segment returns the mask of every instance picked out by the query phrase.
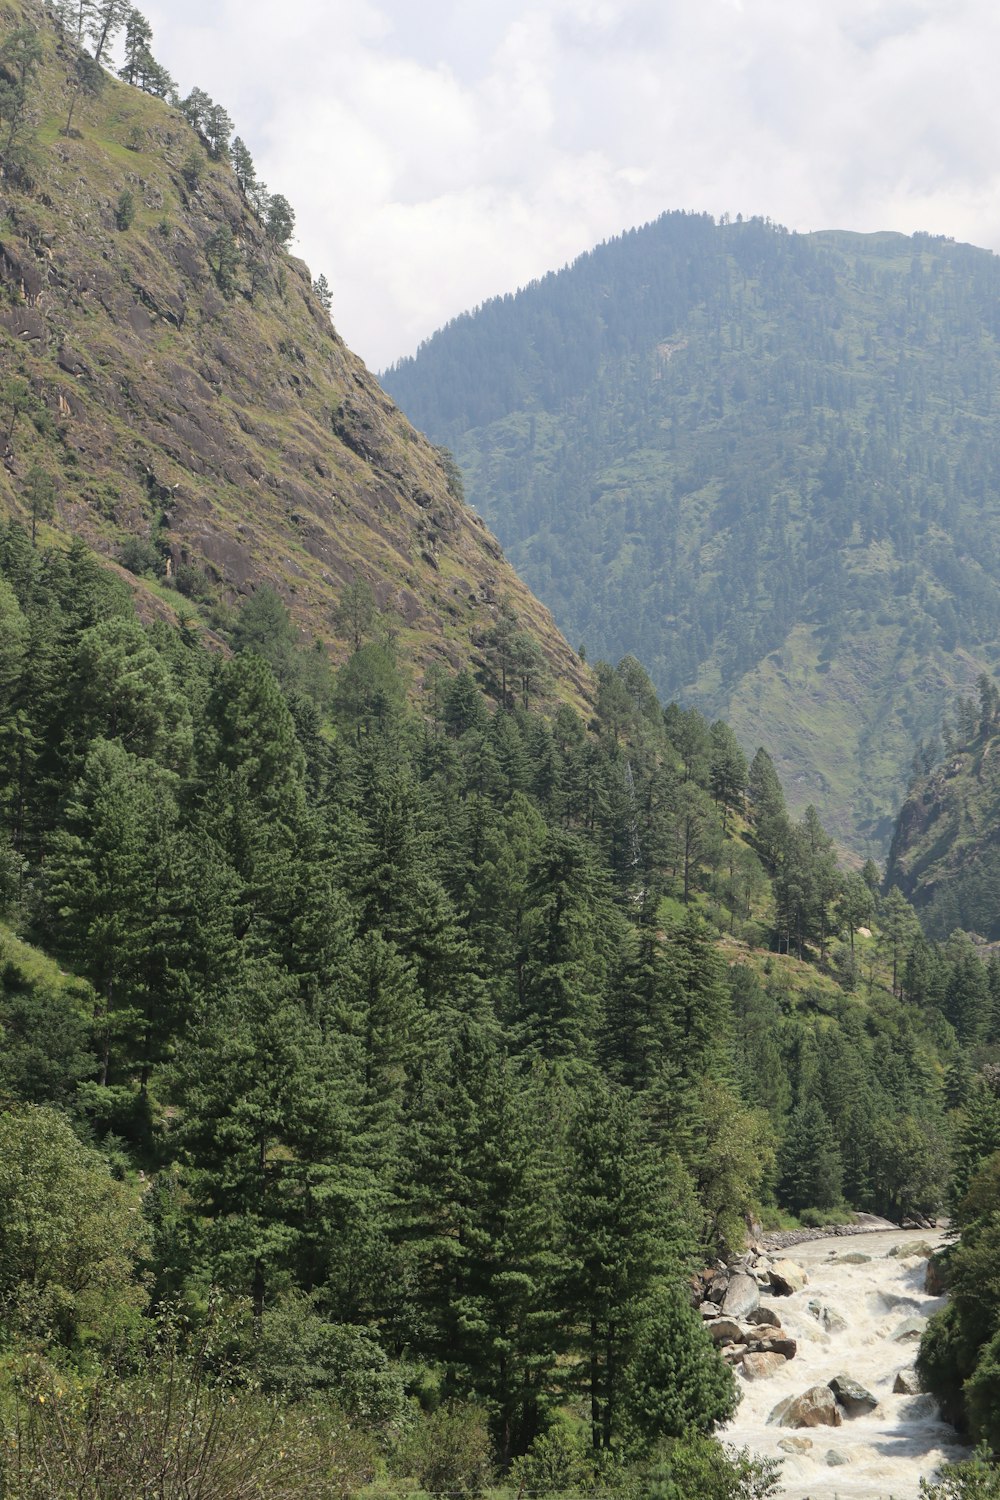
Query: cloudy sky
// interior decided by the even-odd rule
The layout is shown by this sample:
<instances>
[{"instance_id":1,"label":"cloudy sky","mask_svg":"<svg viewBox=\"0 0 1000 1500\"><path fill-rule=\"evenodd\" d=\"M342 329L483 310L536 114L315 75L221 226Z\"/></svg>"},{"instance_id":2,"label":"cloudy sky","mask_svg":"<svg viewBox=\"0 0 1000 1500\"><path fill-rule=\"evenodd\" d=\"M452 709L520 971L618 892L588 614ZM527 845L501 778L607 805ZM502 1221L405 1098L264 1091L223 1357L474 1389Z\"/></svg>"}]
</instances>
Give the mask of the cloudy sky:
<instances>
[{"instance_id":1,"label":"cloudy sky","mask_svg":"<svg viewBox=\"0 0 1000 1500\"><path fill-rule=\"evenodd\" d=\"M410 0L144 0L157 54L185 94L195 83L230 110L266 184L289 197L299 215L295 250L332 283L334 322L349 344L376 370L407 353L452 315L569 261L602 239L673 208L764 215L796 229L925 230L1000 249L1000 184L995 67L1000 50L1000 8L984 0Z\"/></svg>"}]
</instances>

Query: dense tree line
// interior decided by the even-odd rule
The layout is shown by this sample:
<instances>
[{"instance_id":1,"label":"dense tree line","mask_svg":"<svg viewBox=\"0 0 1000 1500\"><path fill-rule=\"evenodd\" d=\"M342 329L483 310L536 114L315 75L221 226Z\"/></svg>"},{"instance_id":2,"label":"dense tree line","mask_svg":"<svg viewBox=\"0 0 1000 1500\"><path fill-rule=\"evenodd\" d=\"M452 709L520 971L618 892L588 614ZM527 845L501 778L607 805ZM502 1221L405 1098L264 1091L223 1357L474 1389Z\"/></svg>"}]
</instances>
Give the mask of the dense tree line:
<instances>
[{"instance_id":1,"label":"dense tree line","mask_svg":"<svg viewBox=\"0 0 1000 1500\"><path fill-rule=\"evenodd\" d=\"M660 703L637 661L601 668L594 718L533 712L510 662L527 652L508 609L483 647L483 688L467 673L429 672L415 710L385 622L362 582L345 591L340 612L354 651L336 674L299 642L279 598L263 589L242 607L227 656L205 652L189 627L141 626L126 591L76 542L66 553L44 552L13 522L0 532L0 900L33 949L8 942L0 983L0 1082L16 1152L80 1160L66 1180L86 1203L94 1173L146 1174L138 1225L107 1232L112 1265L91 1281L8 1243L3 1324L7 1341L44 1341L70 1358L112 1336L107 1289L134 1332L152 1308L180 1307L199 1325L218 1296L246 1312L245 1353L285 1397L330 1389L368 1409L408 1410L427 1383L458 1425L482 1412L495 1463L550 1451L560 1411L587 1413L583 1452L647 1462L666 1444L697 1445L732 1409L733 1389L678 1289L702 1256L742 1243L748 1220L776 1199L795 1211L933 1208L942 1195L952 1115L975 1094L974 1070L998 1037L992 974L962 945L935 949L884 908L878 975L895 973L892 993L852 958L848 935L872 919L876 898L863 878L841 876L814 814L794 824L765 754L748 763L727 726ZM816 984L789 991L781 955L789 948ZM717 943L725 932L744 958L728 968ZM772 959L755 968L746 943L771 945ZM64 969L37 967L45 951Z\"/></svg>"}]
</instances>

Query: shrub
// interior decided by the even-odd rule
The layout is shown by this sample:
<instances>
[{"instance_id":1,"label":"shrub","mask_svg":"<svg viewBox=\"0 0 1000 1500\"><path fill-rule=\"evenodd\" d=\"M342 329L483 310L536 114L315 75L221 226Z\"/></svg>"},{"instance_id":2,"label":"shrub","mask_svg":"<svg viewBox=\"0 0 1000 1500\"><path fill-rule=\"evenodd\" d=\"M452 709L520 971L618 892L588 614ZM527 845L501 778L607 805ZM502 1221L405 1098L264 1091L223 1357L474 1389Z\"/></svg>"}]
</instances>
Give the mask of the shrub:
<instances>
[{"instance_id":1,"label":"shrub","mask_svg":"<svg viewBox=\"0 0 1000 1500\"><path fill-rule=\"evenodd\" d=\"M554 1494L564 1491L586 1489L593 1481L593 1472L579 1444L565 1426L557 1425L537 1437L526 1454L516 1460L512 1466L510 1480L519 1493L536 1494Z\"/></svg>"},{"instance_id":2,"label":"shrub","mask_svg":"<svg viewBox=\"0 0 1000 1500\"><path fill-rule=\"evenodd\" d=\"M147 539L134 536L126 538L119 550L119 560L126 569L137 576L149 573L160 574L163 570L162 559L154 544Z\"/></svg>"},{"instance_id":3,"label":"shrub","mask_svg":"<svg viewBox=\"0 0 1000 1500\"><path fill-rule=\"evenodd\" d=\"M73 1496L75 1500L126 1500L153 1493L165 1500L201 1495L217 1500L332 1500L371 1482L379 1468L376 1446L366 1434L355 1432L338 1412L317 1405L283 1406L227 1378L212 1377L204 1357L182 1357L169 1336L142 1372L120 1379L110 1367L89 1385L72 1381L37 1356L23 1360L16 1374L13 1411L0 1430L0 1491L7 1500L50 1500L54 1496Z\"/></svg>"},{"instance_id":4,"label":"shrub","mask_svg":"<svg viewBox=\"0 0 1000 1500\"><path fill-rule=\"evenodd\" d=\"M136 200L130 189L125 188L119 196L116 208L116 220L117 228L121 231L126 231L133 225L136 215Z\"/></svg>"},{"instance_id":5,"label":"shrub","mask_svg":"<svg viewBox=\"0 0 1000 1500\"><path fill-rule=\"evenodd\" d=\"M102 1156L79 1141L66 1119L53 1108L28 1106L0 1117L0 1289L0 1326L70 1344L99 1330L106 1339L133 1327L147 1295L134 1276L136 1262L146 1249L146 1236L132 1190L113 1179Z\"/></svg>"},{"instance_id":6,"label":"shrub","mask_svg":"<svg viewBox=\"0 0 1000 1500\"><path fill-rule=\"evenodd\" d=\"M489 1481L493 1468L488 1415L483 1407L455 1402L427 1414L406 1436L397 1454L397 1466L401 1474L416 1479L422 1489L434 1493L447 1492L470 1495L480 1494Z\"/></svg>"},{"instance_id":7,"label":"shrub","mask_svg":"<svg viewBox=\"0 0 1000 1500\"><path fill-rule=\"evenodd\" d=\"M180 168L181 176L189 190L194 191L198 189L204 173L205 161L201 152L196 148L192 148L185 158Z\"/></svg>"},{"instance_id":8,"label":"shrub","mask_svg":"<svg viewBox=\"0 0 1000 1500\"><path fill-rule=\"evenodd\" d=\"M659 1461L652 1468L644 1493L648 1500L706 1500L765 1500L777 1493L781 1463L772 1460L752 1457L747 1450L725 1450L716 1440L701 1438L674 1442L663 1448Z\"/></svg>"}]
</instances>

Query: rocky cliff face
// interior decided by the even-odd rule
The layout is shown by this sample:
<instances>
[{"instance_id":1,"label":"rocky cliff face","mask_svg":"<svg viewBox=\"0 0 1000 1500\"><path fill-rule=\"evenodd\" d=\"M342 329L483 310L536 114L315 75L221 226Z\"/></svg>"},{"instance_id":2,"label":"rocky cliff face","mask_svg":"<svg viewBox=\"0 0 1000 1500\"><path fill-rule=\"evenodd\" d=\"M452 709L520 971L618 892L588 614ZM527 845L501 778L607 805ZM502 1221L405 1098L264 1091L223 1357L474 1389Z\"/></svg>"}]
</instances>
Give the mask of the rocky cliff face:
<instances>
[{"instance_id":1,"label":"rocky cliff face","mask_svg":"<svg viewBox=\"0 0 1000 1500\"><path fill-rule=\"evenodd\" d=\"M473 664L503 596L544 651L558 696L586 697L589 678L542 607L516 577L486 526L464 503L453 472L440 453L413 429L335 332L304 264L289 257L264 231L226 161L215 161L180 111L108 76L99 96L79 98L70 135L63 135L77 54L35 0L13 0L0 13L0 44L24 23L37 27L43 54L30 82L24 166L6 159L0 188L0 442L0 507L25 514L33 469L55 479L54 530L81 534L112 561L130 537L149 542L150 576L134 581L149 610L171 608L179 589L209 612L266 581L280 590L302 630L338 646L334 616L342 586L360 576L399 618L402 648L418 663Z\"/></svg>"}]
</instances>

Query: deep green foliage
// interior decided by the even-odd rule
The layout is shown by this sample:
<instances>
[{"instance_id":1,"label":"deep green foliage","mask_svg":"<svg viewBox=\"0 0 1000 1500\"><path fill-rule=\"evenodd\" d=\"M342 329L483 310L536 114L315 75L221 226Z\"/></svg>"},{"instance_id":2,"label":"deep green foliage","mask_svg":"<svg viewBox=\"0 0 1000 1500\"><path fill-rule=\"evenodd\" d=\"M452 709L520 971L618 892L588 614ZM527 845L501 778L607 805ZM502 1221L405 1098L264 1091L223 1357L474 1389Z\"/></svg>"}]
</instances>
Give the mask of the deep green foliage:
<instances>
[{"instance_id":1,"label":"deep green foliage","mask_svg":"<svg viewBox=\"0 0 1000 1500\"><path fill-rule=\"evenodd\" d=\"M798 1003L780 977L726 966L718 934L792 942L817 967L839 921L839 879L818 819L790 823L764 757L749 770L731 734L692 711L662 710L638 662L603 667L593 723L561 708L550 721L527 710L510 641L492 642L493 709L467 673L425 683L422 718L409 707L395 653L363 584L345 595L358 646L336 675L297 640L279 596L262 588L233 619L230 655L203 653L191 631L139 625L126 594L77 543L65 554L45 552L13 524L0 530L0 900L35 948L12 936L0 970L0 1088L13 1109L41 1108L105 1183L110 1163L123 1179L107 1200L141 1202L123 1266L148 1239L145 1283L157 1309L177 1299L198 1328L220 1294L236 1308L230 1343L249 1380L306 1420L317 1397L392 1448L399 1472L470 1491L529 1451L536 1465L651 1464L666 1442L673 1474L704 1473L709 1494L750 1494L760 1479L702 1444L731 1409L733 1386L676 1288L703 1254L741 1247L748 1223L773 1193L780 1142L787 1203L820 1210L843 1191L857 1207L922 1205L935 1190L948 1095L934 1049L940 1040L965 1112L959 1152L978 1152L972 1058L956 1029L974 1046L991 980L965 944L897 946L901 983L867 1007L823 978L822 1003ZM57 1320L66 1346L107 1342L115 1320L39 1290L12 1270L12 1337ZM765 903L794 846L803 916L764 924ZM588 1433L575 1457L555 1435L566 1410L587 1411ZM407 1392L420 1392L429 1413L419 1419ZM752 875L758 895L733 894Z\"/></svg>"}]
</instances>

